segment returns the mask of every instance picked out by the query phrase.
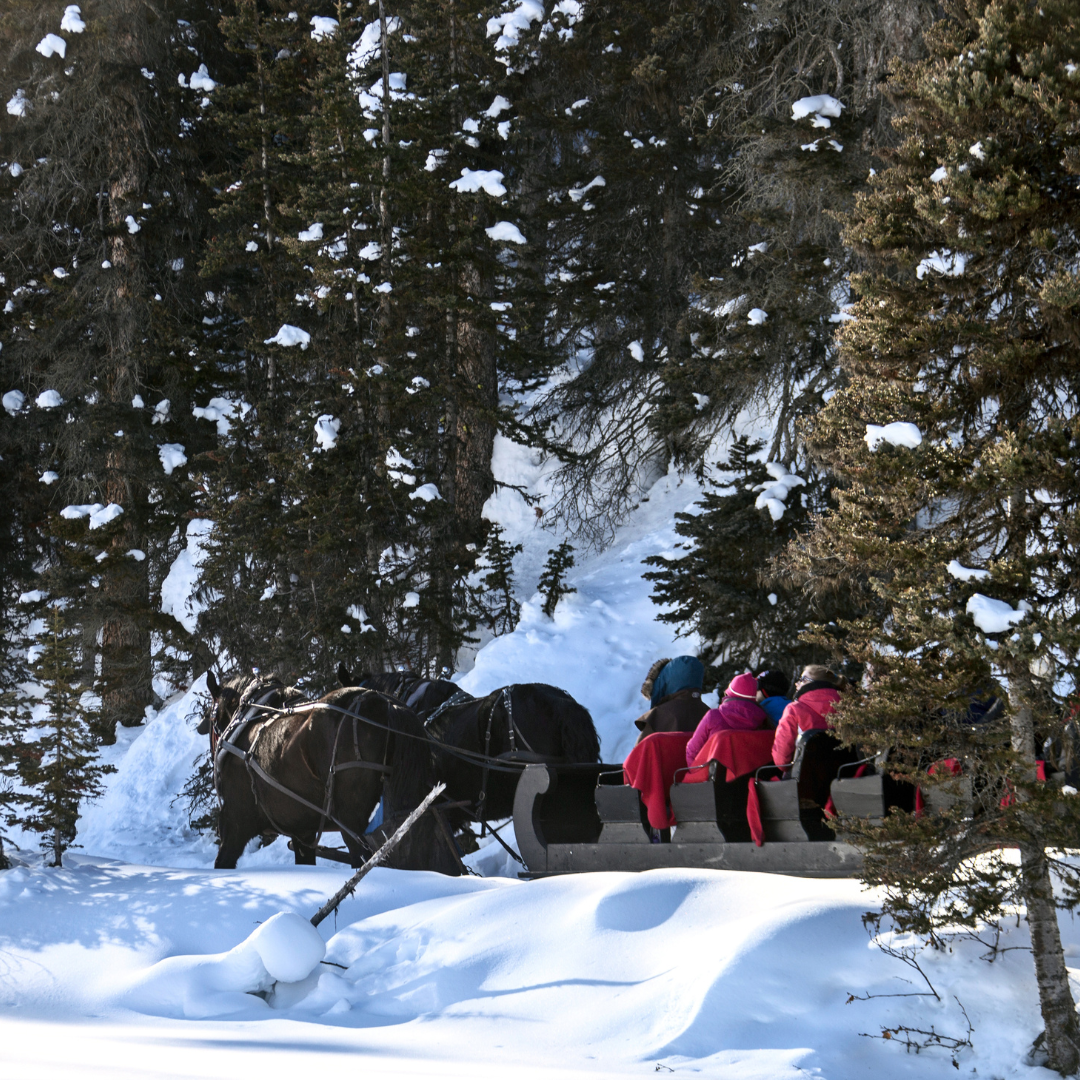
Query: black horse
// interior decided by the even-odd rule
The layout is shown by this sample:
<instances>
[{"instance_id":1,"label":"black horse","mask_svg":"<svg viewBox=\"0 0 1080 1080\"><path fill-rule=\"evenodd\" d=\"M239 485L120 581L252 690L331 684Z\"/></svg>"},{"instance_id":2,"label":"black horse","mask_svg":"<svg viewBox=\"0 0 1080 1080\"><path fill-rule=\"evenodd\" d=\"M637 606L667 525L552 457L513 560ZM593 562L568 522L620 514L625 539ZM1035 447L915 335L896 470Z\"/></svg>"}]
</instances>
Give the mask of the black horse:
<instances>
[{"instance_id":1,"label":"black horse","mask_svg":"<svg viewBox=\"0 0 1080 1080\"><path fill-rule=\"evenodd\" d=\"M402 817L419 803L434 782L430 756L416 751L427 739L418 717L393 698L371 690L356 688L334 691L311 703L275 679L240 676L221 686L211 672L207 681L213 702L198 731L211 735L215 766L215 785L220 799L218 868L233 868L249 839L270 832L292 837L296 863L313 864L320 832L340 830L354 865L358 865L372 853L372 843L363 836L372 812L385 794L386 818ZM446 851L432 819L425 814L391 856L386 865L458 873L461 865Z\"/></svg>"},{"instance_id":2,"label":"black horse","mask_svg":"<svg viewBox=\"0 0 1080 1080\"><path fill-rule=\"evenodd\" d=\"M470 802L475 819L493 820L511 816L516 783L525 764L543 762L595 762L599 760L599 739L588 711L563 690L546 684L532 683L510 685L475 699L447 680L425 680L409 672L359 676L358 682L342 665L338 673L342 681L391 694L403 701L413 701L412 708L424 721L424 727L431 739L431 756L436 777L447 784L446 799L452 802ZM455 815L456 823L466 815Z\"/></svg>"}]
</instances>

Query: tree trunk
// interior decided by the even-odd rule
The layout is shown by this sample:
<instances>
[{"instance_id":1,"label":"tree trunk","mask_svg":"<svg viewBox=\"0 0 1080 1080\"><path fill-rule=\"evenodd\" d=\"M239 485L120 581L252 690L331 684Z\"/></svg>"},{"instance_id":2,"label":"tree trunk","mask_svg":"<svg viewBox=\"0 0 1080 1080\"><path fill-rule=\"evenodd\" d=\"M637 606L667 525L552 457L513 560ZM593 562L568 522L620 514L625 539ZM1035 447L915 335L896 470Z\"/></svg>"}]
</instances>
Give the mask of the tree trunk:
<instances>
[{"instance_id":1,"label":"tree trunk","mask_svg":"<svg viewBox=\"0 0 1080 1080\"><path fill-rule=\"evenodd\" d=\"M1073 1075L1080 1067L1080 1029L1065 963L1048 865L1044 851L1035 845L1021 845L1021 892L1025 903L1035 965L1041 1012L1045 1028L1045 1048L1050 1056L1046 1066L1064 1075Z\"/></svg>"}]
</instances>

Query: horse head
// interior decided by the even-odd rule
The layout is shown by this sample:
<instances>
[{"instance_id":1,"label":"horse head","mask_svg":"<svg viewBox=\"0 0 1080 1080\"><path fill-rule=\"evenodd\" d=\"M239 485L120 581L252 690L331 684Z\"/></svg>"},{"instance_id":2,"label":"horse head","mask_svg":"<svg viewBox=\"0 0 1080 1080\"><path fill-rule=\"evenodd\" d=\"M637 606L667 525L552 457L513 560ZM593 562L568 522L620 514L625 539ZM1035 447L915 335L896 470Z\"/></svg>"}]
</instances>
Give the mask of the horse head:
<instances>
[{"instance_id":1,"label":"horse head","mask_svg":"<svg viewBox=\"0 0 1080 1080\"><path fill-rule=\"evenodd\" d=\"M197 728L198 734L219 737L248 703L265 691L283 685L276 677L237 676L222 685L211 670L207 674L207 688L211 696L211 702Z\"/></svg>"},{"instance_id":2,"label":"horse head","mask_svg":"<svg viewBox=\"0 0 1080 1080\"><path fill-rule=\"evenodd\" d=\"M371 674L365 673L355 675L347 668L344 662L340 662L338 666L336 674L340 685L345 688L361 687L365 686L367 680L371 678Z\"/></svg>"}]
</instances>

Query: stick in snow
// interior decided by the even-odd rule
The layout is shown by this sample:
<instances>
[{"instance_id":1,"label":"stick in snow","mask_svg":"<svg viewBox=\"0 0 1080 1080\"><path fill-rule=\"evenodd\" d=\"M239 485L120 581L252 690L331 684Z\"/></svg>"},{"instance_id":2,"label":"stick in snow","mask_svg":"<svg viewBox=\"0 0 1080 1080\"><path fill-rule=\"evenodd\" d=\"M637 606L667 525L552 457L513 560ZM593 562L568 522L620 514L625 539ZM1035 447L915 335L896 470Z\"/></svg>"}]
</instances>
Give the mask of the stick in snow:
<instances>
[{"instance_id":1,"label":"stick in snow","mask_svg":"<svg viewBox=\"0 0 1080 1080\"><path fill-rule=\"evenodd\" d=\"M354 891L358 883L371 870L384 861L433 802L445 789L445 783L440 782L434 787L420 804L412 811L401 825L394 833L323 906L310 920L313 926L317 926L340 905L343 900Z\"/></svg>"}]
</instances>

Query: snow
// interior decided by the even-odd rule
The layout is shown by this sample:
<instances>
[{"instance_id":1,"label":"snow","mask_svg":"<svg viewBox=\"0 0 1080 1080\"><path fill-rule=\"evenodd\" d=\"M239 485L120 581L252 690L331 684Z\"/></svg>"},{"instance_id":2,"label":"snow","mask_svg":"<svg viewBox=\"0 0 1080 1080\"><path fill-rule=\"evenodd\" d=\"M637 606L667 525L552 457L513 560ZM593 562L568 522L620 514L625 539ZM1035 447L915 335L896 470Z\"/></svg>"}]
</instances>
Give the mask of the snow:
<instances>
[{"instance_id":1,"label":"snow","mask_svg":"<svg viewBox=\"0 0 1080 1080\"><path fill-rule=\"evenodd\" d=\"M377 59L381 56L381 31L379 22L375 21L365 26L360 38L356 43L349 55L349 64L355 69L363 68L371 61ZM385 19L388 36L400 30L401 22L397 16L390 16Z\"/></svg>"},{"instance_id":2,"label":"snow","mask_svg":"<svg viewBox=\"0 0 1080 1080\"><path fill-rule=\"evenodd\" d=\"M831 128L830 118L839 118L844 105L836 98L826 94L801 98L792 104L792 120L798 120L812 115L812 126L819 128Z\"/></svg>"},{"instance_id":3,"label":"snow","mask_svg":"<svg viewBox=\"0 0 1080 1080\"><path fill-rule=\"evenodd\" d=\"M229 397L213 397L205 407L195 406L192 411L194 417L216 422L217 434L222 437L228 436L231 426L231 422L238 414L242 420L252 408L246 402ZM168 415L168 401L162 401L156 408L154 422L157 422L157 414L161 414L164 422ZM166 406L163 415L162 406Z\"/></svg>"},{"instance_id":4,"label":"snow","mask_svg":"<svg viewBox=\"0 0 1080 1080\"><path fill-rule=\"evenodd\" d=\"M629 343L628 350L635 361L640 363L644 361L644 351L641 341L636 340Z\"/></svg>"},{"instance_id":5,"label":"snow","mask_svg":"<svg viewBox=\"0 0 1080 1080\"><path fill-rule=\"evenodd\" d=\"M499 198L506 193L506 189L502 182L505 174L497 170L474 170L467 168L463 168L459 179L452 181L449 186L460 193L473 193L483 190L492 197Z\"/></svg>"},{"instance_id":6,"label":"snow","mask_svg":"<svg viewBox=\"0 0 1080 1080\"><path fill-rule=\"evenodd\" d=\"M437 486L432 483L427 483L417 488L416 490L409 493L410 499L421 499L426 502L430 502L441 498Z\"/></svg>"},{"instance_id":7,"label":"snow","mask_svg":"<svg viewBox=\"0 0 1080 1080\"><path fill-rule=\"evenodd\" d=\"M406 593L402 603L402 607L408 609L418 607L420 602L420 595L416 592L411 591Z\"/></svg>"},{"instance_id":8,"label":"snow","mask_svg":"<svg viewBox=\"0 0 1080 1080\"><path fill-rule=\"evenodd\" d=\"M907 422L894 422L883 426L867 424L864 439L871 451L875 450L884 442L894 446L914 448L920 445L922 441L922 433L915 424Z\"/></svg>"},{"instance_id":9,"label":"snow","mask_svg":"<svg viewBox=\"0 0 1080 1080\"><path fill-rule=\"evenodd\" d=\"M366 612L362 605L351 605L346 611L346 615L360 623L360 632L374 631L375 627L368 622Z\"/></svg>"},{"instance_id":10,"label":"snow","mask_svg":"<svg viewBox=\"0 0 1080 1080\"><path fill-rule=\"evenodd\" d=\"M216 89L217 84L209 75L206 63L200 65L197 71L190 76L189 85L192 90L207 92L211 92Z\"/></svg>"},{"instance_id":11,"label":"snow","mask_svg":"<svg viewBox=\"0 0 1080 1080\"><path fill-rule=\"evenodd\" d=\"M967 582L973 580L984 580L990 577L990 572L983 569L975 569L964 566L957 560L954 559L949 562L946 568L948 573L953 577L961 581Z\"/></svg>"},{"instance_id":12,"label":"snow","mask_svg":"<svg viewBox=\"0 0 1080 1080\"><path fill-rule=\"evenodd\" d=\"M161 586L161 611L173 617L190 633L195 633L198 615L206 605L195 595L199 579L200 567L205 558L205 546L214 523L210 520L197 518L189 521L186 528L186 547L178 554Z\"/></svg>"},{"instance_id":13,"label":"snow","mask_svg":"<svg viewBox=\"0 0 1080 1080\"><path fill-rule=\"evenodd\" d=\"M509 242L521 245L528 242L515 224L505 221L499 221L495 225L485 229L486 234L494 241Z\"/></svg>"},{"instance_id":14,"label":"snow","mask_svg":"<svg viewBox=\"0 0 1080 1080\"><path fill-rule=\"evenodd\" d=\"M55 483L59 480L59 474L49 469L48 471L44 472L40 478L40 482L49 486Z\"/></svg>"},{"instance_id":15,"label":"snow","mask_svg":"<svg viewBox=\"0 0 1080 1080\"><path fill-rule=\"evenodd\" d=\"M165 474L171 476L174 470L187 464L188 460L185 453L185 448L182 444L174 443L165 443L158 446L158 454Z\"/></svg>"},{"instance_id":16,"label":"snow","mask_svg":"<svg viewBox=\"0 0 1080 1080\"><path fill-rule=\"evenodd\" d=\"M772 479L770 483L758 485L755 490L759 491L755 504L756 509L768 509L773 522L781 520L787 508L786 499L794 488L805 485L805 479L797 474L790 472L783 464L776 462L768 462L765 466Z\"/></svg>"},{"instance_id":17,"label":"snow","mask_svg":"<svg viewBox=\"0 0 1080 1080\"><path fill-rule=\"evenodd\" d=\"M75 520L85 517L89 519L88 523L91 531L105 526L123 514L123 509L119 504L113 503L106 505L99 503L92 504L72 504L65 507L60 511L61 517L68 520Z\"/></svg>"},{"instance_id":18,"label":"snow","mask_svg":"<svg viewBox=\"0 0 1080 1080\"><path fill-rule=\"evenodd\" d=\"M484 113L485 116L493 119L498 117L504 111L511 109L511 104L506 98L501 95L496 95L492 103Z\"/></svg>"},{"instance_id":19,"label":"snow","mask_svg":"<svg viewBox=\"0 0 1080 1080\"><path fill-rule=\"evenodd\" d=\"M986 154L981 141L978 141L969 148L969 154L981 162L986 160Z\"/></svg>"},{"instance_id":20,"label":"snow","mask_svg":"<svg viewBox=\"0 0 1080 1080\"><path fill-rule=\"evenodd\" d=\"M145 402L141 395L138 394L134 395L130 406L134 409L141 409L145 407Z\"/></svg>"},{"instance_id":21,"label":"snow","mask_svg":"<svg viewBox=\"0 0 1080 1080\"><path fill-rule=\"evenodd\" d=\"M65 57L67 44L65 40L57 35L49 32L35 47L36 51L46 58L50 58L56 54L61 58Z\"/></svg>"},{"instance_id":22,"label":"snow","mask_svg":"<svg viewBox=\"0 0 1080 1080\"><path fill-rule=\"evenodd\" d=\"M60 28L63 32L78 34L83 33L87 27L81 16L81 8L77 5L69 5L65 9Z\"/></svg>"},{"instance_id":23,"label":"snow","mask_svg":"<svg viewBox=\"0 0 1080 1080\"><path fill-rule=\"evenodd\" d=\"M35 400L35 404L40 408L47 409L55 408L64 404L64 401L60 394L54 389L49 389L40 393Z\"/></svg>"},{"instance_id":24,"label":"snow","mask_svg":"<svg viewBox=\"0 0 1080 1080\"><path fill-rule=\"evenodd\" d=\"M517 44L521 32L527 30L533 22L542 21L544 17L544 8L540 0L519 0L509 10L488 19L486 29L488 38L498 35L495 45L496 52L506 51Z\"/></svg>"},{"instance_id":25,"label":"snow","mask_svg":"<svg viewBox=\"0 0 1080 1080\"><path fill-rule=\"evenodd\" d=\"M1005 632L1018 623L1031 611L1030 605L1022 601L1019 609L1015 609L1006 602L993 599L976 592L967 602L966 610L972 617L977 627L987 634Z\"/></svg>"},{"instance_id":26,"label":"snow","mask_svg":"<svg viewBox=\"0 0 1080 1080\"><path fill-rule=\"evenodd\" d=\"M748 313L748 323L755 326L764 324L768 317L767 313L762 309L754 307Z\"/></svg>"},{"instance_id":27,"label":"snow","mask_svg":"<svg viewBox=\"0 0 1080 1080\"><path fill-rule=\"evenodd\" d=\"M323 239L323 224L318 222L312 224L309 228L301 231L298 235L298 239L303 242L308 242L317 241Z\"/></svg>"},{"instance_id":28,"label":"snow","mask_svg":"<svg viewBox=\"0 0 1080 1080\"><path fill-rule=\"evenodd\" d=\"M17 117L24 117L30 109L30 103L23 90L19 88L6 104L6 110L8 114Z\"/></svg>"},{"instance_id":29,"label":"snow","mask_svg":"<svg viewBox=\"0 0 1080 1080\"><path fill-rule=\"evenodd\" d=\"M316 931L307 920L351 873L341 865L295 866L283 840L243 855L236 871L212 871L215 848L209 836L191 831L179 793L209 741L195 732L206 700L204 676L137 729L121 728L103 758L116 767L100 800L82 807L77 840L62 869L45 868L27 849L16 852L17 868L0 873L0 1032L5 1074L63 1079L73 1076L324 1076L357 1071L388 1080L436 1074L449 1080L601 1080L673 1072L732 1080L771 1080L786 1076L935 1080L959 1074L1017 1079L1034 1075L1022 1060L1041 1025L1026 926L1008 920L993 967L979 959L985 947L973 939L918 957L941 999L912 996L911 969L878 949L861 919L880 899L857 882L695 869L583 874L525 882L496 843L466 858L483 878L375 869ZM564 687L589 709L600 733L604 761L621 761L637 737L631 720L647 706L638 686L653 659L698 650L697 637L676 638L651 602L642 559L678 545L673 516L701 498L698 481L671 472L658 478L604 551L579 553L568 582L576 588L548 619L532 591L547 553L564 535L541 527L516 484L550 505L553 462L498 435L493 468L500 483L483 512L524 548L513 565L524 608L518 628L484 645L458 684L477 695L511 682L544 681ZM974 1046L957 1054L933 1048L915 1056L877 1033L903 1025L963 1036L962 1006L972 1020ZM162 610L191 602L206 521L189 525L187 550L169 572ZM768 462L769 486L795 491L803 481L781 463ZM1061 919L1066 958L1080 955L1080 922ZM361 631L372 629L361 606L346 611ZM916 939L885 937L886 945L915 947ZM394 450L397 466L413 464Z\"/></svg>"},{"instance_id":30,"label":"snow","mask_svg":"<svg viewBox=\"0 0 1080 1080\"><path fill-rule=\"evenodd\" d=\"M568 189L568 194L572 201L576 203L580 202L589 191L599 188L606 187L606 180L602 175L598 175L589 182L582 186Z\"/></svg>"},{"instance_id":31,"label":"snow","mask_svg":"<svg viewBox=\"0 0 1080 1080\"><path fill-rule=\"evenodd\" d=\"M310 37L314 40L321 40L332 37L336 34L339 24L337 20L333 18L324 16L312 16L309 21L312 28Z\"/></svg>"},{"instance_id":32,"label":"snow","mask_svg":"<svg viewBox=\"0 0 1080 1080\"><path fill-rule=\"evenodd\" d=\"M947 179L948 173L945 166L941 166L930 175L930 180L935 183L940 183Z\"/></svg>"},{"instance_id":33,"label":"snow","mask_svg":"<svg viewBox=\"0 0 1080 1080\"><path fill-rule=\"evenodd\" d=\"M324 451L332 449L336 446L338 435L342 422L329 414L325 414L318 417L314 429L316 440L318 444L315 449Z\"/></svg>"},{"instance_id":34,"label":"snow","mask_svg":"<svg viewBox=\"0 0 1080 1080\"><path fill-rule=\"evenodd\" d=\"M124 220L130 234L134 235L140 231L141 227L132 215L128 214Z\"/></svg>"},{"instance_id":35,"label":"snow","mask_svg":"<svg viewBox=\"0 0 1080 1080\"><path fill-rule=\"evenodd\" d=\"M159 424L164 424L169 419L170 403L169 399L163 399L157 403L154 410L154 414L151 421L152 425Z\"/></svg>"},{"instance_id":36,"label":"snow","mask_svg":"<svg viewBox=\"0 0 1080 1080\"><path fill-rule=\"evenodd\" d=\"M284 347L300 346L301 350L306 350L309 345L311 335L302 329L289 324L283 324L274 336L264 340L264 344L277 344Z\"/></svg>"},{"instance_id":37,"label":"snow","mask_svg":"<svg viewBox=\"0 0 1080 1080\"><path fill-rule=\"evenodd\" d=\"M943 275L955 277L963 274L970 256L945 249L941 251L933 251L928 256L921 260L916 269L917 278L921 280L932 270Z\"/></svg>"},{"instance_id":38,"label":"snow","mask_svg":"<svg viewBox=\"0 0 1080 1080\"><path fill-rule=\"evenodd\" d=\"M26 397L20 390L12 390L4 393L2 400L3 407L9 415L14 416L18 414L25 405Z\"/></svg>"}]
</instances>

